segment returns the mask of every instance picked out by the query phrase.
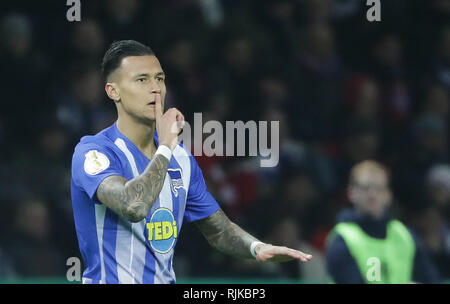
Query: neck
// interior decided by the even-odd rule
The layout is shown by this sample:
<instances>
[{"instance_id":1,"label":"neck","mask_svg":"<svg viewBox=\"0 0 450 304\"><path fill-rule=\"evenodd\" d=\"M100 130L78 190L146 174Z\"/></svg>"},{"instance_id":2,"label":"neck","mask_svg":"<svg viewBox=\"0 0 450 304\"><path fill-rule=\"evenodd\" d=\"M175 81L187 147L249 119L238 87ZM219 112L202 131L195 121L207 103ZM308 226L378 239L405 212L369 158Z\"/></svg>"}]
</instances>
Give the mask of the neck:
<instances>
[{"instance_id":1,"label":"neck","mask_svg":"<svg viewBox=\"0 0 450 304\"><path fill-rule=\"evenodd\" d=\"M358 214L364 218L369 218L369 219L377 221L382 220L386 218L386 212L374 213L370 213L357 208L355 208L355 209L357 213Z\"/></svg>"},{"instance_id":2,"label":"neck","mask_svg":"<svg viewBox=\"0 0 450 304\"><path fill-rule=\"evenodd\" d=\"M135 120L128 116L123 115L119 115L117 122L117 126L118 130L130 140L146 155L151 157L156 150L156 146L153 139L156 126L155 120L150 124L144 124Z\"/></svg>"}]
</instances>

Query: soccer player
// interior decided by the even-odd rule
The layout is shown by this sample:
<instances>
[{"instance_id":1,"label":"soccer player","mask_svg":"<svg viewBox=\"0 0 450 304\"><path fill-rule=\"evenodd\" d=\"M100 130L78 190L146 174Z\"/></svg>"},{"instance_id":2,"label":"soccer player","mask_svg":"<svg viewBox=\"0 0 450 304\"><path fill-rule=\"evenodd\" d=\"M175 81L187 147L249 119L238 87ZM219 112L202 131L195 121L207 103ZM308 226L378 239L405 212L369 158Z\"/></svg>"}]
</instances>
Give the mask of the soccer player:
<instances>
[{"instance_id":1,"label":"soccer player","mask_svg":"<svg viewBox=\"0 0 450 304\"><path fill-rule=\"evenodd\" d=\"M136 41L126 40L113 43L104 55L102 69L106 81L105 90L109 98L113 100L117 108L118 118L114 124L95 135L83 137L75 148L72 164L71 192L75 223L79 245L86 268L83 274L82 283L175 283L175 275L172 265L174 249L178 239L183 221L194 222L203 235L214 248L237 257L248 258L256 257L257 261L285 261L297 259L307 263L313 256L292 249L261 242L246 232L228 218L208 191L201 171L194 157L178 141L177 135L183 127L184 118L181 112L174 108L163 111L166 92L165 75L158 59L150 48Z\"/></svg>"}]
</instances>

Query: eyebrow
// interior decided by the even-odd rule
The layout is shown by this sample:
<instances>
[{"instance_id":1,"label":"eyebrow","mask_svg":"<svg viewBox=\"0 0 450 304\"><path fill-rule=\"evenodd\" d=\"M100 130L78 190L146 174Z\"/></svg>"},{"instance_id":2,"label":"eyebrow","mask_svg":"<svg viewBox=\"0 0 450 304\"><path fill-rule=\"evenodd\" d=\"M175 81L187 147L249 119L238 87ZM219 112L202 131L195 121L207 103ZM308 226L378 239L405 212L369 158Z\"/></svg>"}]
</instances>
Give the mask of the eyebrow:
<instances>
[{"instance_id":1,"label":"eyebrow","mask_svg":"<svg viewBox=\"0 0 450 304\"><path fill-rule=\"evenodd\" d=\"M148 77L151 75L148 73L140 73L135 75L134 74L134 78L139 77ZM154 75L157 76L165 76L165 73L163 72L158 72Z\"/></svg>"}]
</instances>

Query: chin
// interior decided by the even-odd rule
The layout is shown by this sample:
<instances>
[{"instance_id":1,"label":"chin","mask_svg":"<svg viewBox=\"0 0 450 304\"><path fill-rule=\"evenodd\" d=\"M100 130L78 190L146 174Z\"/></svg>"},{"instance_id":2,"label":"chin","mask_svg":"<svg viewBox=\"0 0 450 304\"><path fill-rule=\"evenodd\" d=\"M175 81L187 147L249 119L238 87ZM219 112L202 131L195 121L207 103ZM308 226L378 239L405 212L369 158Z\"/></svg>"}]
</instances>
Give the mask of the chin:
<instances>
[{"instance_id":1,"label":"chin","mask_svg":"<svg viewBox=\"0 0 450 304\"><path fill-rule=\"evenodd\" d=\"M373 211L371 212L373 216L374 217L378 219L384 217L385 213L384 211L376 210L377 211Z\"/></svg>"},{"instance_id":2,"label":"chin","mask_svg":"<svg viewBox=\"0 0 450 304\"><path fill-rule=\"evenodd\" d=\"M144 116L139 118L139 122L145 125L150 125L154 124L155 121L155 117L148 115L149 116Z\"/></svg>"}]
</instances>

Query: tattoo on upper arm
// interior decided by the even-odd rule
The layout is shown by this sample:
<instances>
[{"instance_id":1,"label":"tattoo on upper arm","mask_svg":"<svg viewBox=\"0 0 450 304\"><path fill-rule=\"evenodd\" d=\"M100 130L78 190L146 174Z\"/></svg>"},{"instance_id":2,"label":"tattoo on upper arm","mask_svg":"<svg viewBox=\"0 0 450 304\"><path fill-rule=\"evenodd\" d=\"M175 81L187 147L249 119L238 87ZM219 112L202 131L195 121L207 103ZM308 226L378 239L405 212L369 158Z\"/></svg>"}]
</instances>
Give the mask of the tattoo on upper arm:
<instances>
[{"instance_id":1,"label":"tattoo on upper arm","mask_svg":"<svg viewBox=\"0 0 450 304\"><path fill-rule=\"evenodd\" d=\"M196 225L211 245L221 251L234 256L245 258L251 258L252 256L249 249L252 242L257 240L257 239L245 231L236 224L231 221L225 214L221 208L217 212L205 219L195 222Z\"/></svg>"},{"instance_id":2,"label":"tattoo on upper arm","mask_svg":"<svg viewBox=\"0 0 450 304\"><path fill-rule=\"evenodd\" d=\"M156 155L147 167L142 174L128 181L123 177L115 175L108 177L102 182L97 190L97 198L103 203L121 216L132 222L138 222L145 218L158 197L163 186L169 164L169 160L162 155Z\"/></svg>"}]
</instances>

